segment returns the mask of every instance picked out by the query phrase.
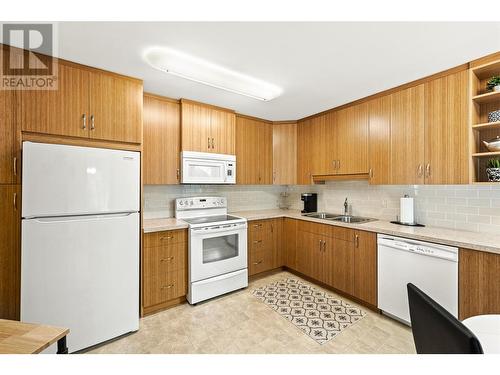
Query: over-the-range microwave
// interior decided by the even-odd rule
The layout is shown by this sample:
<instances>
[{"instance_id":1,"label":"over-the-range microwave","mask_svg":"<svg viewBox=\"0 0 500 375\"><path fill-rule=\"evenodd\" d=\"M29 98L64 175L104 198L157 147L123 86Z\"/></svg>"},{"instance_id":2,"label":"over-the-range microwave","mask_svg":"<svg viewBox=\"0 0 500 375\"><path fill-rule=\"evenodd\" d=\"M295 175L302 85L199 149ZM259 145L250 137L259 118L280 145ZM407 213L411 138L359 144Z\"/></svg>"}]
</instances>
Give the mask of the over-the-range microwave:
<instances>
[{"instance_id":1,"label":"over-the-range microwave","mask_svg":"<svg viewBox=\"0 0 500 375\"><path fill-rule=\"evenodd\" d=\"M230 155L199 152L187 151L181 152L181 183L186 184L236 184L236 155Z\"/></svg>"}]
</instances>

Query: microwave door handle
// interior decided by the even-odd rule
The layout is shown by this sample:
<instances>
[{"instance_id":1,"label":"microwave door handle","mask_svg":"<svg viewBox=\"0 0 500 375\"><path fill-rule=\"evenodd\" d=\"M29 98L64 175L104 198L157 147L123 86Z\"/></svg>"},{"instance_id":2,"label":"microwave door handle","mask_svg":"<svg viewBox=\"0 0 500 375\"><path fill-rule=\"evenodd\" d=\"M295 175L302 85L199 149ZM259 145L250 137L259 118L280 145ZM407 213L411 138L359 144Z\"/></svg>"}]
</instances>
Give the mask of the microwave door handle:
<instances>
[{"instance_id":1,"label":"microwave door handle","mask_svg":"<svg viewBox=\"0 0 500 375\"><path fill-rule=\"evenodd\" d=\"M223 165L224 181L225 182L227 182L227 173L226 166L226 162L224 162Z\"/></svg>"}]
</instances>

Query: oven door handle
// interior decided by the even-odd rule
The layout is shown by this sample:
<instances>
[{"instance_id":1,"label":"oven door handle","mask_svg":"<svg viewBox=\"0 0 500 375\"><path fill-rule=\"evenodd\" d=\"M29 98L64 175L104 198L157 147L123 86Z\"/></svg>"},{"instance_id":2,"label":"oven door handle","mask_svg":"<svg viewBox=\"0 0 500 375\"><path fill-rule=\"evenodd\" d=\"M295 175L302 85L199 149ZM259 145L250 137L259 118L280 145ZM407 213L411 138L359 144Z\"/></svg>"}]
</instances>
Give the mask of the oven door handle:
<instances>
[{"instance_id":1,"label":"oven door handle","mask_svg":"<svg viewBox=\"0 0 500 375\"><path fill-rule=\"evenodd\" d=\"M237 234L238 232L247 228L246 224L242 224L242 225L227 227L229 226L223 226L223 225L219 227L207 229L199 228L194 228L190 230L193 235L200 236L207 234L220 233Z\"/></svg>"}]
</instances>

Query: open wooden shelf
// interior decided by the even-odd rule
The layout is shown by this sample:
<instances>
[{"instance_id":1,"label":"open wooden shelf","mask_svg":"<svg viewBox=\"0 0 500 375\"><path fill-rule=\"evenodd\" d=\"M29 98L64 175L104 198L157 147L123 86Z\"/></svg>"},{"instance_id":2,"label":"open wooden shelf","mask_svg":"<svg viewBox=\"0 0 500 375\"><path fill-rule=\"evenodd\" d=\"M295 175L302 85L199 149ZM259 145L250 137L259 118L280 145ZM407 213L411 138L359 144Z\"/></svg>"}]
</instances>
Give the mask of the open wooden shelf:
<instances>
[{"instance_id":1,"label":"open wooden shelf","mask_svg":"<svg viewBox=\"0 0 500 375\"><path fill-rule=\"evenodd\" d=\"M489 152L473 153L472 156L475 157L487 157L496 156L500 156L500 151L495 151L497 152Z\"/></svg>"},{"instance_id":2,"label":"open wooden shelf","mask_svg":"<svg viewBox=\"0 0 500 375\"><path fill-rule=\"evenodd\" d=\"M484 123L472 125L472 129L480 131L481 130L485 130L500 129L500 121L498 121L496 122Z\"/></svg>"},{"instance_id":3,"label":"open wooden shelf","mask_svg":"<svg viewBox=\"0 0 500 375\"><path fill-rule=\"evenodd\" d=\"M500 91L494 91L488 93L477 95L472 98L473 101L479 104L492 103L490 102L500 101Z\"/></svg>"},{"instance_id":4,"label":"open wooden shelf","mask_svg":"<svg viewBox=\"0 0 500 375\"><path fill-rule=\"evenodd\" d=\"M497 62L485 64L474 68L473 67L472 71L480 80L489 78L493 76L494 75L499 74L500 70L500 63L498 60Z\"/></svg>"}]
</instances>

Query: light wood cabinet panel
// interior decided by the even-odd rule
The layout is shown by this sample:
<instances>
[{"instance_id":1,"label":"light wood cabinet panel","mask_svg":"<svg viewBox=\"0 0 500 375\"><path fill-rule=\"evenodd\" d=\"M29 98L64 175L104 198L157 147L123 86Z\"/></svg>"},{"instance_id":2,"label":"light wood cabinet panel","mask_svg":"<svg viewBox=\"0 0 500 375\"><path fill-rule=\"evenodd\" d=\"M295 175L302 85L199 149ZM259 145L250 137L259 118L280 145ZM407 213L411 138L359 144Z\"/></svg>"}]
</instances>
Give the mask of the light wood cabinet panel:
<instances>
[{"instance_id":1,"label":"light wood cabinet panel","mask_svg":"<svg viewBox=\"0 0 500 375\"><path fill-rule=\"evenodd\" d=\"M297 231L296 250L296 270L302 274L310 276L312 273L312 267L313 249L316 250L317 248L317 243L314 242L315 238L315 235L309 232L300 229Z\"/></svg>"},{"instance_id":2,"label":"light wood cabinet panel","mask_svg":"<svg viewBox=\"0 0 500 375\"><path fill-rule=\"evenodd\" d=\"M181 147L182 151L211 152L211 132L210 128L211 120L211 109L208 107L181 100Z\"/></svg>"},{"instance_id":3,"label":"light wood cabinet panel","mask_svg":"<svg viewBox=\"0 0 500 375\"><path fill-rule=\"evenodd\" d=\"M164 100L155 96L144 95L143 164L143 184L178 184L180 175L180 104L169 100Z\"/></svg>"},{"instance_id":4,"label":"light wood cabinet panel","mask_svg":"<svg viewBox=\"0 0 500 375\"><path fill-rule=\"evenodd\" d=\"M23 90L18 92L19 104L17 108L17 122L22 131L67 136L89 138L90 123L90 72L77 67L71 66L60 62L58 66L58 90Z\"/></svg>"},{"instance_id":5,"label":"light wood cabinet panel","mask_svg":"<svg viewBox=\"0 0 500 375\"><path fill-rule=\"evenodd\" d=\"M296 269L296 265L297 261L296 259L297 241L297 226L298 220L284 218L283 227L283 239L284 265L292 269Z\"/></svg>"},{"instance_id":6,"label":"light wood cabinet panel","mask_svg":"<svg viewBox=\"0 0 500 375\"><path fill-rule=\"evenodd\" d=\"M259 126L258 163L259 167L259 184L271 185L273 182L273 131L272 124L265 123L261 123Z\"/></svg>"},{"instance_id":7,"label":"light wood cabinet panel","mask_svg":"<svg viewBox=\"0 0 500 375\"><path fill-rule=\"evenodd\" d=\"M144 234L143 239L142 262L142 271L141 275L142 281L142 310L149 312L156 311L169 306L172 300L185 296L187 293L187 230L174 230Z\"/></svg>"},{"instance_id":8,"label":"light wood cabinet panel","mask_svg":"<svg viewBox=\"0 0 500 375\"><path fill-rule=\"evenodd\" d=\"M0 185L0 291L0 318L4 319L19 320L20 308L20 201L21 185Z\"/></svg>"},{"instance_id":9,"label":"light wood cabinet panel","mask_svg":"<svg viewBox=\"0 0 500 375\"><path fill-rule=\"evenodd\" d=\"M297 123L277 123L273 124L273 153L273 184L280 185L292 185L296 183L297 177Z\"/></svg>"},{"instance_id":10,"label":"light wood cabinet panel","mask_svg":"<svg viewBox=\"0 0 500 375\"><path fill-rule=\"evenodd\" d=\"M271 270L277 268L282 267L284 264L282 249L282 218L274 219L251 221L248 225L248 262L249 276L262 272Z\"/></svg>"},{"instance_id":11,"label":"light wood cabinet panel","mask_svg":"<svg viewBox=\"0 0 500 375\"><path fill-rule=\"evenodd\" d=\"M334 164L334 160L337 153L337 131L336 127L337 119L337 115L335 112L316 117L311 120L309 131L310 131L310 143L306 146L306 150L310 153L311 161L311 169L312 175L327 175L335 173Z\"/></svg>"},{"instance_id":12,"label":"light wood cabinet panel","mask_svg":"<svg viewBox=\"0 0 500 375\"><path fill-rule=\"evenodd\" d=\"M131 143L142 143L142 132L143 90L142 82L124 78L112 74L100 72L92 72L90 75L90 138L97 139Z\"/></svg>"},{"instance_id":13,"label":"light wood cabinet panel","mask_svg":"<svg viewBox=\"0 0 500 375\"><path fill-rule=\"evenodd\" d=\"M368 173L368 106L365 102L364 104L355 105L339 111L336 114L335 134L336 144L335 157L338 161L337 167L334 173L341 174L363 174Z\"/></svg>"},{"instance_id":14,"label":"light wood cabinet panel","mask_svg":"<svg viewBox=\"0 0 500 375\"><path fill-rule=\"evenodd\" d=\"M335 288L352 295L354 290L354 242L336 239L333 245L332 256L332 261L333 265L332 270L332 284Z\"/></svg>"},{"instance_id":15,"label":"light wood cabinet panel","mask_svg":"<svg viewBox=\"0 0 500 375\"><path fill-rule=\"evenodd\" d=\"M469 141L468 120L468 71L462 71L425 83L425 184L457 184L468 183L468 145Z\"/></svg>"},{"instance_id":16,"label":"light wood cabinet panel","mask_svg":"<svg viewBox=\"0 0 500 375\"><path fill-rule=\"evenodd\" d=\"M310 150L312 143L312 139L310 130L310 126L311 120L306 120L302 121L299 121L297 125L297 184L302 185L308 185L312 183L312 170Z\"/></svg>"},{"instance_id":17,"label":"light wood cabinet panel","mask_svg":"<svg viewBox=\"0 0 500 375\"><path fill-rule=\"evenodd\" d=\"M358 298L374 306L377 306L377 238L375 233L360 231L355 231L354 256L354 284L353 295Z\"/></svg>"},{"instance_id":18,"label":"light wood cabinet panel","mask_svg":"<svg viewBox=\"0 0 500 375\"><path fill-rule=\"evenodd\" d=\"M15 141L16 141L15 133L14 114L14 92L10 90L0 90L0 184L8 184L15 183L16 181L18 170L18 163L16 153Z\"/></svg>"},{"instance_id":19,"label":"light wood cabinet panel","mask_svg":"<svg viewBox=\"0 0 500 375\"><path fill-rule=\"evenodd\" d=\"M500 255L484 252L465 249L459 249L459 317L461 320L472 316L486 314L500 314Z\"/></svg>"},{"instance_id":20,"label":"light wood cabinet panel","mask_svg":"<svg viewBox=\"0 0 500 375\"><path fill-rule=\"evenodd\" d=\"M272 184L272 125L266 122L261 121L244 117L237 116L236 121L236 150L237 168L236 175L238 184Z\"/></svg>"},{"instance_id":21,"label":"light wood cabinet panel","mask_svg":"<svg viewBox=\"0 0 500 375\"><path fill-rule=\"evenodd\" d=\"M424 184L424 84L416 86L391 94L391 184Z\"/></svg>"},{"instance_id":22,"label":"light wood cabinet panel","mask_svg":"<svg viewBox=\"0 0 500 375\"><path fill-rule=\"evenodd\" d=\"M221 154L226 154L235 155L235 113L219 110L211 109L211 124L210 122L211 136L213 139L212 147L210 151Z\"/></svg>"},{"instance_id":23,"label":"light wood cabinet panel","mask_svg":"<svg viewBox=\"0 0 500 375\"><path fill-rule=\"evenodd\" d=\"M181 147L182 151L188 151L209 152L235 155L235 113L229 110L219 109L216 107L183 99L181 101Z\"/></svg>"},{"instance_id":24,"label":"light wood cabinet panel","mask_svg":"<svg viewBox=\"0 0 500 375\"><path fill-rule=\"evenodd\" d=\"M369 108L369 184L390 184L390 166L391 114L391 97L388 95L371 100L368 104Z\"/></svg>"}]
</instances>

